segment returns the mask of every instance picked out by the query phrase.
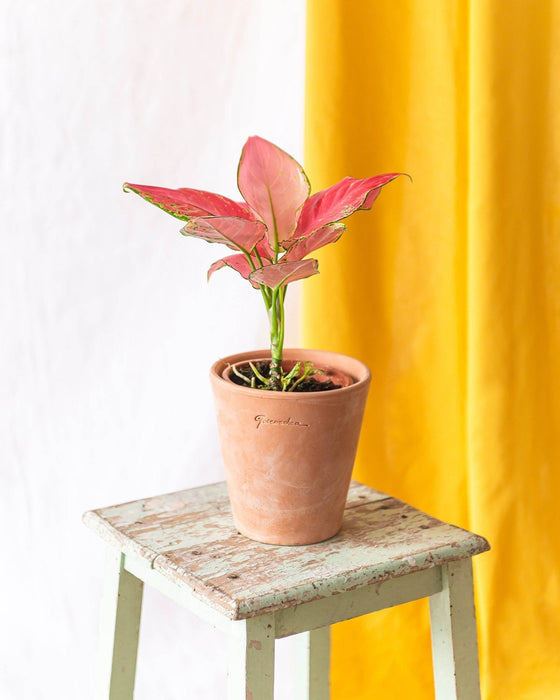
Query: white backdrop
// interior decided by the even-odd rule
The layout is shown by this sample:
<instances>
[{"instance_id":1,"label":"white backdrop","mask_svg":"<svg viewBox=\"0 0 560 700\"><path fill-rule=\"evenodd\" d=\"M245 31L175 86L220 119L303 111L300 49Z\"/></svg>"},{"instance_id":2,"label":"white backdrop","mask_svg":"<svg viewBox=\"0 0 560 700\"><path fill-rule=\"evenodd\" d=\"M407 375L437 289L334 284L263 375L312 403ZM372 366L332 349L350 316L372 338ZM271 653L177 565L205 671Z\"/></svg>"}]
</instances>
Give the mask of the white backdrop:
<instances>
[{"instance_id":1,"label":"white backdrop","mask_svg":"<svg viewBox=\"0 0 560 700\"><path fill-rule=\"evenodd\" d=\"M223 479L207 373L210 363L222 355L267 344L266 320L259 296L231 270L220 271L207 286L206 269L222 249L179 236L180 223L120 189L124 181L208 189L236 197L236 164L245 138L254 133L270 139L301 159L303 114L304 0L43 0L0 0L1 223L0 292L2 338L0 348L1 386L0 483L3 542L0 569L0 697L6 700L79 699L91 697L104 550L101 542L81 524L81 513L89 509ZM191 697L200 700L225 697L226 639L150 590L145 593L136 698L143 700ZM282 697L290 698L289 682L281 680ZM298 337L293 323L289 341Z\"/></svg>"}]
</instances>

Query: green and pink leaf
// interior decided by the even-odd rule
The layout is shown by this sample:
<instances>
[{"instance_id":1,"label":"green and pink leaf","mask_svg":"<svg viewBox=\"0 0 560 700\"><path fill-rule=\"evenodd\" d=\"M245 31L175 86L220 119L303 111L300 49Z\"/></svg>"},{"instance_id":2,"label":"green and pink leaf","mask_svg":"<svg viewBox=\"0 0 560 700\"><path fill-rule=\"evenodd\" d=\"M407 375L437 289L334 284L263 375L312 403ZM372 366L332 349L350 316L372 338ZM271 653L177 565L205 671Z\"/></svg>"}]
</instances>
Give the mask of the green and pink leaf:
<instances>
[{"instance_id":1,"label":"green and pink leaf","mask_svg":"<svg viewBox=\"0 0 560 700\"><path fill-rule=\"evenodd\" d=\"M213 263L208 271L207 278L209 281L214 272L225 267L229 267L237 272L244 278L250 281L253 287L258 288L259 286L257 282L249 280L249 276L254 270L259 268L264 265L272 264L272 255L265 238L256 247L254 251L250 256L252 263L249 260L247 255L240 253L225 257Z\"/></svg>"},{"instance_id":2,"label":"green and pink leaf","mask_svg":"<svg viewBox=\"0 0 560 700\"><path fill-rule=\"evenodd\" d=\"M149 202L175 217L187 221L192 217L207 216L231 216L251 219L255 218L250 212L246 204L236 202L222 195L200 190L188 188L171 189L160 187L125 183L123 187L125 192L134 192Z\"/></svg>"},{"instance_id":3,"label":"green and pink leaf","mask_svg":"<svg viewBox=\"0 0 560 700\"><path fill-rule=\"evenodd\" d=\"M283 243L288 252L283 256L282 260L286 262L291 261L301 260L310 253L320 248L338 240L346 228L345 223L337 223L324 226L301 238L293 238L289 241Z\"/></svg>"},{"instance_id":4,"label":"green and pink leaf","mask_svg":"<svg viewBox=\"0 0 560 700\"><path fill-rule=\"evenodd\" d=\"M180 231L183 235L196 237L212 243L222 243L234 250L238 250L250 254L264 237L266 232L264 224L260 221L236 217L226 217L210 216L208 217L199 217L190 219Z\"/></svg>"},{"instance_id":5,"label":"green and pink leaf","mask_svg":"<svg viewBox=\"0 0 560 700\"><path fill-rule=\"evenodd\" d=\"M269 243L273 250L278 250L279 241L290 238L295 231L299 213L310 193L310 184L300 164L284 151L268 141L259 137L255 136L249 138L244 146L238 168L238 187L245 200L260 217L267 227Z\"/></svg>"},{"instance_id":6,"label":"green and pink leaf","mask_svg":"<svg viewBox=\"0 0 560 700\"><path fill-rule=\"evenodd\" d=\"M209 269L207 275L208 281L216 271L225 267L229 267L237 272L245 279L249 280L253 287L258 288L258 284L255 282L249 279L249 275L253 272L254 268L250 264L247 258L244 254L234 254L236 255L227 256L213 263Z\"/></svg>"},{"instance_id":7,"label":"green and pink leaf","mask_svg":"<svg viewBox=\"0 0 560 700\"><path fill-rule=\"evenodd\" d=\"M382 187L398 177L401 173L390 173L365 179L345 178L338 183L311 196L305 203L301 211L294 237L299 238L305 237L325 225L339 221L349 216L358 210L371 208Z\"/></svg>"},{"instance_id":8,"label":"green and pink leaf","mask_svg":"<svg viewBox=\"0 0 560 700\"><path fill-rule=\"evenodd\" d=\"M314 259L307 259L298 261L282 262L265 266L252 272L248 277L249 281L261 284L274 290L298 280L309 277L318 273L318 262Z\"/></svg>"}]
</instances>

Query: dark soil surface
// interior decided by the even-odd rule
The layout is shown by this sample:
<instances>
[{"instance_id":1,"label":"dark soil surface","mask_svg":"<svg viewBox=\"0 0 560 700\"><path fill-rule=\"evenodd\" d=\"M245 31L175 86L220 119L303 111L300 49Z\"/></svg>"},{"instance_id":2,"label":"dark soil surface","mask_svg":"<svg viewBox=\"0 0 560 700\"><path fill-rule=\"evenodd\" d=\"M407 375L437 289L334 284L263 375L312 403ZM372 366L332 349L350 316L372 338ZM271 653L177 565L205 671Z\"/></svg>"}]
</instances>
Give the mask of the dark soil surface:
<instances>
[{"instance_id":1,"label":"dark soil surface","mask_svg":"<svg viewBox=\"0 0 560 700\"><path fill-rule=\"evenodd\" d=\"M324 375L320 374L308 377L295 387L292 393L328 391L338 389L341 387ZM266 361L261 361L253 363L261 375L268 379L270 373L270 363ZM237 371L250 380L254 375L250 365L237 365ZM249 385L231 371L229 377L232 382L238 385L249 387ZM259 389L258 384L255 388Z\"/></svg>"}]
</instances>

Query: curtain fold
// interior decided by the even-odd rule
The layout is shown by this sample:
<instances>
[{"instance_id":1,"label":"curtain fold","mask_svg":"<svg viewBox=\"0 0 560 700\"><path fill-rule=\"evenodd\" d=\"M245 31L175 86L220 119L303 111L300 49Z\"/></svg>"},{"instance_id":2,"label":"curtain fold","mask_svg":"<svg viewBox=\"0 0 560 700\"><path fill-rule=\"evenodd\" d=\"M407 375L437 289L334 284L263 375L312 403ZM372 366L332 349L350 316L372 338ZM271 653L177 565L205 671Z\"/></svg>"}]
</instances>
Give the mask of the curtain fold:
<instances>
[{"instance_id":1,"label":"curtain fold","mask_svg":"<svg viewBox=\"0 0 560 700\"><path fill-rule=\"evenodd\" d=\"M556 504L560 481L560 1L415 0L363 2L308 0L305 167L316 190L349 175L360 177L398 170L413 176L388 185L371 211L354 216L341 240L318 255L321 275L304 284L303 332L305 345L347 352L367 362L372 370L373 382L354 476L435 515L488 537L493 550L475 560L483 698L560 698L560 521ZM373 697L416 698L432 698L431 659L427 605L422 601L340 625L333 630L333 697L347 700Z\"/></svg>"}]
</instances>

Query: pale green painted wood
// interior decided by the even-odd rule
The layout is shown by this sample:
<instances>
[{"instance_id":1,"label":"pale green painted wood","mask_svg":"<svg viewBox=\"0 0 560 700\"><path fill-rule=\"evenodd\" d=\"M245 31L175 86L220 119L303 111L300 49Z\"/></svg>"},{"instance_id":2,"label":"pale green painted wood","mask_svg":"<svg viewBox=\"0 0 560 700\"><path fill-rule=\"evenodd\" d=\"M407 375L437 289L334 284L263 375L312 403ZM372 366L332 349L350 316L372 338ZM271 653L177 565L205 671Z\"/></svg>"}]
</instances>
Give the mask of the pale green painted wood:
<instances>
[{"instance_id":1,"label":"pale green painted wood","mask_svg":"<svg viewBox=\"0 0 560 700\"><path fill-rule=\"evenodd\" d=\"M269 614L232 623L231 627L228 670L228 700L273 700L274 692L274 663L275 643L274 618L273 614Z\"/></svg>"},{"instance_id":2,"label":"pale green painted wood","mask_svg":"<svg viewBox=\"0 0 560 700\"><path fill-rule=\"evenodd\" d=\"M433 569L425 570L334 596L313 601L281 610L276 612L276 637L280 638L300 633L354 618L366 614L429 596L441 590L441 577L440 566Z\"/></svg>"},{"instance_id":3,"label":"pale green painted wood","mask_svg":"<svg viewBox=\"0 0 560 700\"><path fill-rule=\"evenodd\" d=\"M123 568L124 556L117 549L111 548L107 551L103 597L95 696L97 700L132 700L134 688L143 587L143 582Z\"/></svg>"},{"instance_id":4,"label":"pale green painted wood","mask_svg":"<svg viewBox=\"0 0 560 700\"><path fill-rule=\"evenodd\" d=\"M186 608L212 626L226 633L231 633L232 620L224 615L222 611L214 608L193 594L191 590L183 585L179 585L173 580L154 569L146 561L138 559L130 555L125 555L124 566L129 572L176 603Z\"/></svg>"},{"instance_id":5,"label":"pale green painted wood","mask_svg":"<svg viewBox=\"0 0 560 700\"><path fill-rule=\"evenodd\" d=\"M295 640L295 677L294 700L328 700L330 696L330 627L326 626L296 635Z\"/></svg>"},{"instance_id":6,"label":"pale green painted wood","mask_svg":"<svg viewBox=\"0 0 560 700\"><path fill-rule=\"evenodd\" d=\"M338 535L323 543L301 547L285 547L256 543L238 534L234 528L225 485L219 484L138 501L86 513L83 520L95 531L130 557L144 560L180 587L232 619L242 619L369 586L485 551L489 546L483 538L440 521L402 502L353 481L350 491L342 530Z\"/></svg>"},{"instance_id":7,"label":"pale green painted wood","mask_svg":"<svg viewBox=\"0 0 560 700\"><path fill-rule=\"evenodd\" d=\"M438 520L380 492L352 482L342 532L327 542L301 547L283 547L256 543L238 534L233 526L225 484L218 484L87 512L83 521L111 545L104 606L102 642L103 650L98 698L126 700L132 697L143 581L227 633L231 639L228 690L230 700L272 700L273 694L275 638L299 634L301 668L298 675L297 700L324 700L328 699L329 625L423 597L430 597L435 680L438 700L479 700L478 671L472 580L471 557L490 548L485 539Z\"/></svg>"},{"instance_id":8,"label":"pale green painted wood","mask_svg":"<svg viewBox=\"0 0 560 700\"><path fill-rule=\"evenodd\" d=\"M434 678L436 693L436 700L480 700L477 636L473 591L472 563L470 558L450 563L442 568L442 591L430 598L430 605Z\"/></svg>"}]
</instances>

